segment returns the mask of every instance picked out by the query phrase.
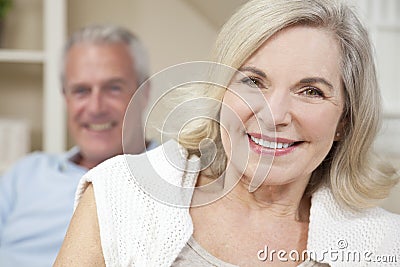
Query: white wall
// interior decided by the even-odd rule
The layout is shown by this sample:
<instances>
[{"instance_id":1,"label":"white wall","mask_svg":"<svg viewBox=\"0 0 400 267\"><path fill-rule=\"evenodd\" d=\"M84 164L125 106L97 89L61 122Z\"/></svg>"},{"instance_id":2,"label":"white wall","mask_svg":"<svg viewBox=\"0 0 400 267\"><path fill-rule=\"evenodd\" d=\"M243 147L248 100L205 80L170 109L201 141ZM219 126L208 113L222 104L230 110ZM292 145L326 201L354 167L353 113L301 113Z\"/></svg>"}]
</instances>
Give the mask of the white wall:
<instances>
[{"instance_id":1,"label":"white wall","mask_svg":"<svg viewBox=\"0 0 400 267\"><path fill-rule=\"evenodd\" d=\"M147 47L150 53L151 67L153 73L175 64L188 61L207 59L210 50L217 34L216 30L199 14L182 0L167 0L163 1L155 0L68 0L68 18L69 32L73 31L84 25L94 23L112 23L125 26L137 33Z\"/></svg>"},{"instance_id":2,"label":"white wall","mask_svg":"<svg viewBox=\"0 0 400 267\"><path fill-rule=\"evenodd\" d=\"M377 69L379 82L383 97L385 116L382 129L376 142L376 150L380 152L382 156L392 163L398 169L400 174L400 97L400 34L400 0L353 0L364 22L368 28L375 48L376 53ZM382 206L389 210L400 213L400 184L392 192L389 198L383 202Z\"/></svg>"}]
</instances>

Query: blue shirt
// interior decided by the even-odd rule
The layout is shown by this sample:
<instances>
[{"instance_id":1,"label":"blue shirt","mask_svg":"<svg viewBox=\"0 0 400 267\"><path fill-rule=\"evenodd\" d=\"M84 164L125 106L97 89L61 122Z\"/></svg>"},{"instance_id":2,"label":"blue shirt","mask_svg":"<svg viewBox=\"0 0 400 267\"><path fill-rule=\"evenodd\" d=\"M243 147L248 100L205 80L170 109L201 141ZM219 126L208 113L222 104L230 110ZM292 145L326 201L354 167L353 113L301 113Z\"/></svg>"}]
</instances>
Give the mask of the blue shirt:
<instances>
[{"instance_id":1,"label":"blue shirt","mask_svg":"<svg viewBox=\"0 0 400 267\"><path fill-rule=\"evenodd\" d=\"M73 212L75 192L80 178L88 170L72 162L72 158L78 155L78 149L75 148L62 155L53 155L42 153L34 153L24 158L0 178L0 267L38 266L42 267L51 266L54 262L62 243Z\"/></svg>"}]
</instances>

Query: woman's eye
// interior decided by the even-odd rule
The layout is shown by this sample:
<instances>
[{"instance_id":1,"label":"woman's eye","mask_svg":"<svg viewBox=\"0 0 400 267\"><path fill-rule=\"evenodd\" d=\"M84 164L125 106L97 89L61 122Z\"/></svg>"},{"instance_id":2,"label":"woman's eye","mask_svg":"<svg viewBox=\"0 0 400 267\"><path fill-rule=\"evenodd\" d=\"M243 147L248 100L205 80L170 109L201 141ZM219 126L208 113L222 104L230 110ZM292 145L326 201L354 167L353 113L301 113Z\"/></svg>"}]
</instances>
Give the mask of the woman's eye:
<instances>
[{"instance_id":1,"label":"woman's eye","mask_svg":"<svg viewBox=\"0 0 400 267\"><path fill-rule=\"evenodd\" d=\"M241 81L244 85L245 84L250 87L257 88L257 87L260 88L264 88L263 84L262 83L259 78L253 77L246 77L241 80Z\"/></svg>"},{"instance_id":2,"label":"woman's eye","mask_svg":"<svg viewBox=\"0 0 400 267\"><path fill-rule=\"evenodd\" d=\"M320 89L312 87L308 87L301 91L300 93L305 96L311 97L322 98L324 97L324 94Z\"/></svg>"}]
</instances>

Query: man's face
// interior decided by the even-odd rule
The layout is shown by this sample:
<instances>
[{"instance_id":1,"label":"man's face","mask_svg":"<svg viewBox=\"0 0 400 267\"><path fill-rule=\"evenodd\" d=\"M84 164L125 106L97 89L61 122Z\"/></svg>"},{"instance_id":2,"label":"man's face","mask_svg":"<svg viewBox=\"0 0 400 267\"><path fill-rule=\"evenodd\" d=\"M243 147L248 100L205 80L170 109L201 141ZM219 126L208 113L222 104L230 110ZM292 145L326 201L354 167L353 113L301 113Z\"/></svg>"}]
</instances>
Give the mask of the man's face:
<instances>
[{"instance_id":1,"label":"man's face","mask_svg":"<svg viewBox=\"0 0 400 267\"><path fill-rule=\"evenodd\" d=\"M125 44L103 44L81 43L73 46L66 57L64 91L68 116L68 125L70 133L80 149L82 158L80 165L91 168L108 158L122 153L122 128L125 111L130 100L137 87L137 80L131 56Z\"/></svg>"}]
</instances>

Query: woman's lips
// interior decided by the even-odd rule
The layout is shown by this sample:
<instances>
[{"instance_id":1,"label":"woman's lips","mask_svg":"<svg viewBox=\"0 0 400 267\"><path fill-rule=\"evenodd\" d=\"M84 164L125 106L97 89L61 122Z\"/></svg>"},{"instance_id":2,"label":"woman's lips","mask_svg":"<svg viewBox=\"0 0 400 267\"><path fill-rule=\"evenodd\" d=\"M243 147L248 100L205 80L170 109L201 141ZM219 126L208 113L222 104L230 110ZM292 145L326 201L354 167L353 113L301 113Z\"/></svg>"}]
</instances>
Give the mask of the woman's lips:
<instances>
[{"instance_id":1,"label":"woman's lips","mask_svg":"<svg viewBox=\"0 0 400 267\"><path fill-rule=\"evenodd\" d=\"M248 136L249 140L250 148L257 153L262 154L280 156L288 154L294 151L303 141L297 141L289 139L281 138L274 138L266 136L256 133L249 133Z\"/></svg>"}]
</instances>

